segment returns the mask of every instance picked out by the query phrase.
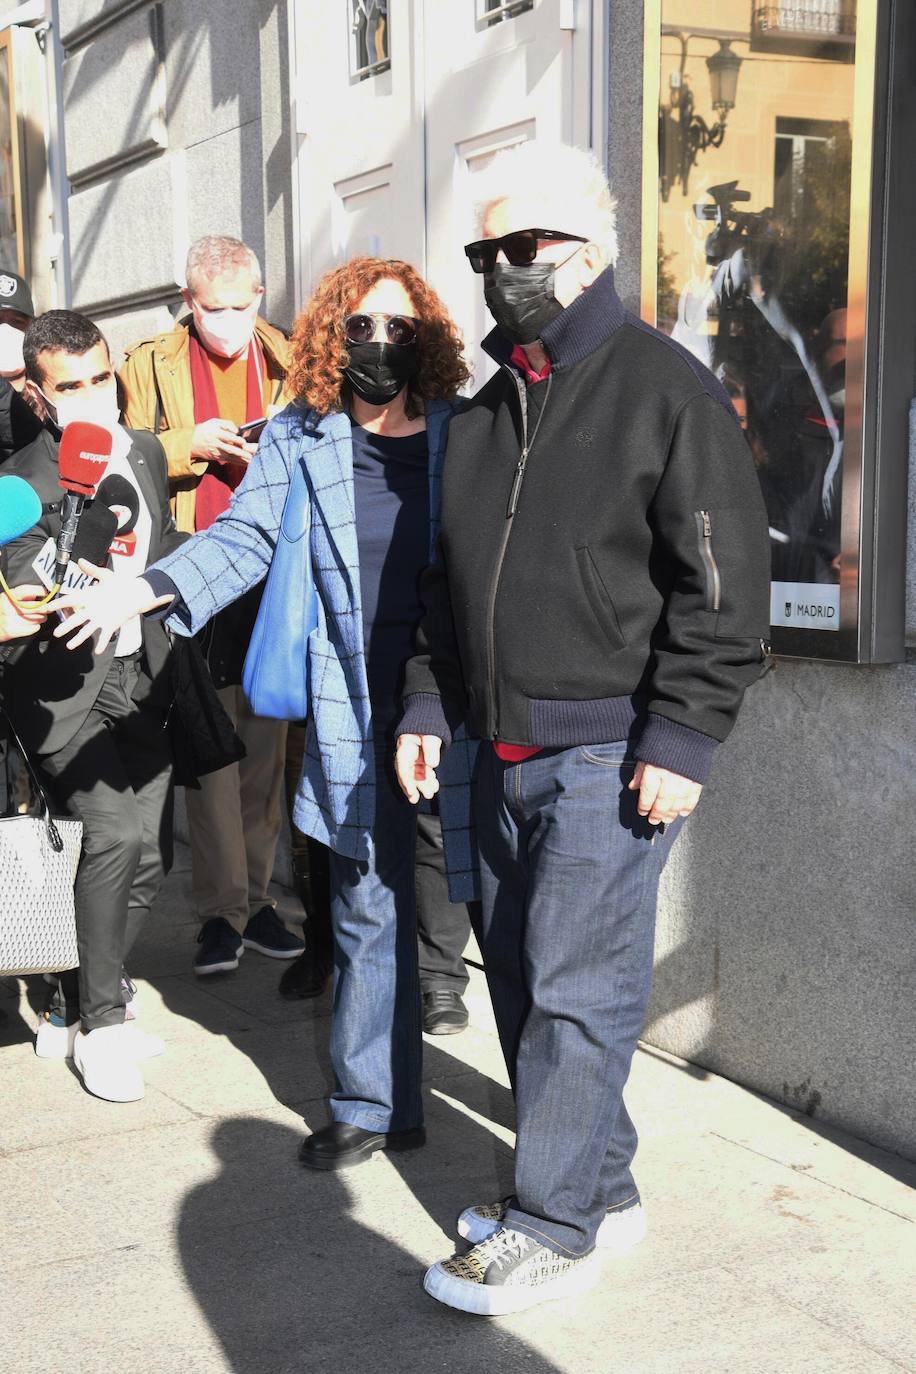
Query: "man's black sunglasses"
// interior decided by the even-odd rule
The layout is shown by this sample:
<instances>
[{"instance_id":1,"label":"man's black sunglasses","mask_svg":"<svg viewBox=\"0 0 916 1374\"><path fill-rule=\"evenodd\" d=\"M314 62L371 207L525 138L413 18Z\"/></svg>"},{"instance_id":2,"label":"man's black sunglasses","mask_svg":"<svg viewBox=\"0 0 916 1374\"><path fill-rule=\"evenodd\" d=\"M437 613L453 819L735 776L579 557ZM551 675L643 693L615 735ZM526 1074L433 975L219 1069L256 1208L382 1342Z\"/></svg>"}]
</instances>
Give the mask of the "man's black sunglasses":
<instances>
[{"instance_id":1,"label":"man's black sunglasses","mask_svg":"<svg viewBox=\"0 0 916 1374\"><path fill-rule=\"evenodd\" d=\"M515 266L528 265L534 262L537 254L539 241L574 241L584 243L589 240L582 236L544 228L531 228L510 233L499 237L482 240L465 245L464 250L475 273L491 273L495 267L498 253L501 249L509 263Z\"/></svg>"}]
</instances>

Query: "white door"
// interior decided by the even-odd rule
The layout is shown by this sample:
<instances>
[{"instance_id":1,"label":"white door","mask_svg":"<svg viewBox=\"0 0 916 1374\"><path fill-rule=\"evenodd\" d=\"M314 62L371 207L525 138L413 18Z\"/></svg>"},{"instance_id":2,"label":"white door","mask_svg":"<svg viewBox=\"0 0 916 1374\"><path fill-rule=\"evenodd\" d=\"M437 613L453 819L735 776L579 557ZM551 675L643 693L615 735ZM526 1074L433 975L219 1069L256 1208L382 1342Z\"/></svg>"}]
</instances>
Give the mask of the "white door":
<instances>
[{"instance_id":1,"label":"white door","mask_svg":"<svg viewBox=\"0 0 916 1374\"><path fill-rule=\"evenodd\" d=\"M474 215L474 178L499 150L536 136L589 146L592 114L592 63L595 34L588 3L565 3L561 0L534 0L534 4L497 4L492 0L426 0L427 274L463 330L477 387L493 369L477 345L493 324L484 304L481 279L470 272L462 245L478 236Z\"/></svg>"},{"instance_id":2,"label":"white door","mask_svg":"<svg viewBox=\"0 0 916 1374\"><path fill-rule=\"evenodd\" d=\"M294 37L295 126L298 131L299 231L299 288L303 297L325 269L357 253L406 258L424 272L463 330L478 386L492 370L477 346L492 324L484 307L481 282L471 272L461 249L475 235L473 178L498 150L538 135L603 150L604 108L602 3L598 0L391 0L290 0ZM384 35L377 21L386 10Z\"/></svg>"},{"instance_id":3,"label":"white door","mask_svg":"<svg viewBox=\"0 0 916 1374\"><path fill-rule=\"evenodd\" d=\"M418 51L413 39L423 0L290 0L293 65L294 128L298 146L295 171L298 183L297 276L301 301L326 270L358 254L404 258L423 267L424 255L424 165L422 113L416 107Z\"/></svg>"}]
</instances>

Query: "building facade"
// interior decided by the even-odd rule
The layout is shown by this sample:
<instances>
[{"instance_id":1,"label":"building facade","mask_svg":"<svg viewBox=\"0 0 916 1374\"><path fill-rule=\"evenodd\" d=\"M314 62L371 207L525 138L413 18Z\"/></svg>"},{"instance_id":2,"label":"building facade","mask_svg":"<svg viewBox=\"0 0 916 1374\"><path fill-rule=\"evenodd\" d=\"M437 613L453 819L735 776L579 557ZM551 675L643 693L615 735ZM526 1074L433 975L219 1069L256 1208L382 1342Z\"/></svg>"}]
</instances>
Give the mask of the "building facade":
<instances>
[{"instance_id":1,"label":"building facade","mask_svg":"<svg viewBox=\"0 0 916 1374\"><path fill-rule=\"evenodd\" d=\"M915 390L916 306L904 247L914 211L896 151L916 134L912 36L902 0L510 0L41 0L0 15L0 29L33 59L42 139L6 117L33 161L28 186L9 139L7 179L22 203L0 235L40 283L39 304L70 303L98 319L116 350L168 324L177 309L186 246L203 232L231 232L247 241L264 263L268 317L286 328L320 272L358 251L410 259L429 276L466 332L479 383L487 367L475 345L487 327L479 285L466 270L460 247L473 233L473 180L496 150L537 134L589 146L607 163L620 207L619 288L628 306L676 336L722 375L745 423L766 490L774 552L774 637L779 663L754 690L667 872L659 921L657 976L646 1041L906 1156L916 1158L916 1117L910 1067L916 1058L916 959L912 938L916 869L909 829L916 750L916 507L907 497L908 400Z\"/></svg>"}]
</instances>

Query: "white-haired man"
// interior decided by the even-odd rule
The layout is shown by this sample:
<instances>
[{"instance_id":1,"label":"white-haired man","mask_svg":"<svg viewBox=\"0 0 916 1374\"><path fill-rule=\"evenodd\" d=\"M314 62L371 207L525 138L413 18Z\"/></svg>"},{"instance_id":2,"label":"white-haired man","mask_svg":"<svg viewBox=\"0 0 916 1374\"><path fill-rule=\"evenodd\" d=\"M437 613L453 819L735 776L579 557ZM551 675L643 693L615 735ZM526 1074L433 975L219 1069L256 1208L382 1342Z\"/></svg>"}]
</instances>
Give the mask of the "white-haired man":
<instances>
[{"instance_id":1,"label":"white-haired man","mask_svg":"<svg viewBox=\"0 0 916 1374\"><path fill-rule=\"evenodd\" d=\"M498 327L483 344L501 367L451 425L445 468L440 556L424 578L426 617L407 675L397 763L402 786L410 801L436 791L435 767L454 724L468 716L473 733L492 743L481 750L475 802L482 880L484 962L518 1110L514 1194L498 1202L467 1207L457 1224L473 1249L429 1269L426 1290L445 1304L480 1314L504 1313L583 1290L597 1278L595 1246L621 1253L643 1237L646 1222L631 1168L637 1135L621 1098L648 1001L658 880L677 830L696 805L716 747L733 725L744 690L760 673L768 627L768 526L750 453L723 388L692 356L625 310L614 288L615 209L601 168L585 153L533 144L495 159L481 217L482 239L465 247Z\"/></svg>"},{"instance_id":2,"label":"white-haired man","mask_svg":"<svg viewBox=\"0 0 916 1374\"><path fill-rule=\"evenodd\" d=\"M190 311L171 331L144 340L129 349L120 376L126 395L125 424L155 431L165 448L177 528L191 532L208 528L227 505L257 447L258 422L286 404L285 380L289 356L287 338L258 315L264 292L257 255L237 238L210 235L197 240L188 251L184 297ZM207 631L207 659L220 697L247 749L244 760L201 779L200 789L186 791L194 895L201 926L194 970L202 975L232 971L246 946L278 959L295 959L305 947L281 922L268 895L280 825L286 725L252 715L241 688L241 672L259 602L257 590L214 619Z\"/></svg>"}]
</instances>

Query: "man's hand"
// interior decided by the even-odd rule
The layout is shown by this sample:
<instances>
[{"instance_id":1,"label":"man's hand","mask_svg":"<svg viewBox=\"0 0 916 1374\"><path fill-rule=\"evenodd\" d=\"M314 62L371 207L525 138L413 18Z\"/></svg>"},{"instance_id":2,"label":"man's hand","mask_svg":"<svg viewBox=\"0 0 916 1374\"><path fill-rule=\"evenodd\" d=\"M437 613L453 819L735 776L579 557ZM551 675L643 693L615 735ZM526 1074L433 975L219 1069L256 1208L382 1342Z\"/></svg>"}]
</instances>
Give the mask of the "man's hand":
<instances>
[{"instance_id":1,"label":"man's hand","mask_svg":"<svg viewBox=\"0 0 916 1374\"><path fill-rule=\"evenodd\" d=\"M257 445L248 443L241 437L238 427L233 422L217 418L198 424L194 429L191 442L191 458L200 461L226 461L246 466L257 450Z\"/></svg>"},{"instance_id":2,"label":"man's hand","mask_svg":"<svg viewBox=\"0 0 916 1374\"><path fill-rule=\"evenodd\" d=\"M0 598L0 643L31 636L38 632L48 615L47 607L31 610L28 603L41 601L47 594L43 587L31 585L21 585L12 589L12 595L22 605L20 610L5 593Z\"/></svg>"},{"instance_id":3,"label":"man's hand","mask_svg":"<svg viewBox=\"0 0 916 1374\"><path fill-rule=\"evenodd\" d=\"M85 560L79 560L79 569L96 580L97 584L56 599L49 609L62 612L66 619L52 631L55 638L68 638L68 649L76 649L94 634L99 633L94 652L100 656L121 628L134 617L169 603L172 598L168 595L157 598L144 578L116 579L110 570L99 568Z\"/></svg>"},{"instance_id":4,"label":"man's hand","mask_svg":"<svg viewBox=\"0 0 916 1374\"><path fill-rule=\"evenodd\" d=\"M677 818L689 816L697 805L702 789L702 785L669 770L638 761L628 788L639 792L638 812L654 825L671 822Z\"/></svg>"},{"instance_id":5,"label":"man's hand","mask_svg":"<svg viewBox=\"0 0 916 1374\"><path fill-rule=\"evenodd\" d=\"M440 786L434 770L440 765L442 742L437 736L427 735L405 734L398 737L395 764L399 783L406 797L412 804L416 804L421 796L430 800L437 792Z\"/></svg>"}]
</instances>

